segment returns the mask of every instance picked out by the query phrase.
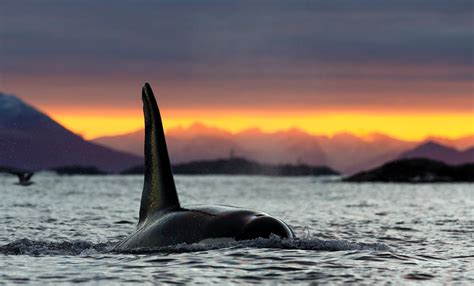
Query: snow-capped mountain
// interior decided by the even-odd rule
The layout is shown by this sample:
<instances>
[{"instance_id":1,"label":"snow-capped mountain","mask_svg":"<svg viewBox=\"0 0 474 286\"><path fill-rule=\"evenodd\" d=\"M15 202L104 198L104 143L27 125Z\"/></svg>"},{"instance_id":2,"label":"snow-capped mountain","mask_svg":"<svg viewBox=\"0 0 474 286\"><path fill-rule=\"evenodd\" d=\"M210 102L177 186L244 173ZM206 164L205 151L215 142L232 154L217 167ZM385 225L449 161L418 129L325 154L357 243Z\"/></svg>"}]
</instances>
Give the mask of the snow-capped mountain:
<instances>
[{"instance_id":1,"label":"snow-capped mountain","mask_svg":"<svg viewBox=\"0 0 474 286\"><path fill-rule=\"evenodd\" d=\"M0 166L4 166L35 170L39 170L65 166L94 166L107 172L117 172L141 163L143 159L137 156L114 150L87 141L63 127L45 114L12 95L0 93Z\"/></svg>"}]
</instances>

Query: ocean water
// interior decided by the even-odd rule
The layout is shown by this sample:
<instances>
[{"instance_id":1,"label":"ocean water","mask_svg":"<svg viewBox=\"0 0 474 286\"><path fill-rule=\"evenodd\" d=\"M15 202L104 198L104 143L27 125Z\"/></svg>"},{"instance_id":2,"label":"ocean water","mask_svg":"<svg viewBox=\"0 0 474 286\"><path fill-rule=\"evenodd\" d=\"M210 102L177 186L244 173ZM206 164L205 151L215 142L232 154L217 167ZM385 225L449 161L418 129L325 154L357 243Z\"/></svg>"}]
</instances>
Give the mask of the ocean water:
<instances>
[{"instance_id":1,"label":"ocean water","mask_svg":"<svg viewBox=\"0 0 474 286\"><path fill-rule=\"evenodd\" d=\"M278 238L226 243L182 245L157 249L150 253L123 254L112 252L113 245L134 230L137 221L142 184L142 176L58 176L50 174L41 174L34 177L35 184L28 187L17 186L15 177L0 176L0 283L13 284L57 284L68 283L105 284L141 284L145 283L210 284L259 283L263 284L354 283L369 284L390 283L401 284L423 282L434 284L474 284L474 189L472 184L360 184L342 183L330 178L283 178L248 176L177 176L176 180L182 205L199 204L225 204L261 210L284 220L294 229L299 238L285 241Z\"/></svg>"}]
</instances>

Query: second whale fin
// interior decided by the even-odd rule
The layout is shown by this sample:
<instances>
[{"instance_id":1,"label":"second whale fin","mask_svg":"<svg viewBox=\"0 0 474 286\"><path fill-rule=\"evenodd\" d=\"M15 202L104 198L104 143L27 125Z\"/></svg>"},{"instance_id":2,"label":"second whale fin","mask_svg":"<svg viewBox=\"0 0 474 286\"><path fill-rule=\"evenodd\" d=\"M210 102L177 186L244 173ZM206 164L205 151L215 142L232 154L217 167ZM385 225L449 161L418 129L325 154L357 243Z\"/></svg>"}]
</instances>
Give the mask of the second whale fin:
<instances>
[{"instance_id":1,"label":"second whale fin","mask_svg":"<svg viewBox=\"0 0 474 286\"><path fill-rule=\"evenodd\" d=\"M143 223L147 217L159 211L167 209L175 209L180 207L168 153L165 137L161 118L157 103L150 85L146 82L142 90L142 95L145 123L145 153L145 178L141 201L139 217L139 224Z\"/></svg>"}]
</instances>

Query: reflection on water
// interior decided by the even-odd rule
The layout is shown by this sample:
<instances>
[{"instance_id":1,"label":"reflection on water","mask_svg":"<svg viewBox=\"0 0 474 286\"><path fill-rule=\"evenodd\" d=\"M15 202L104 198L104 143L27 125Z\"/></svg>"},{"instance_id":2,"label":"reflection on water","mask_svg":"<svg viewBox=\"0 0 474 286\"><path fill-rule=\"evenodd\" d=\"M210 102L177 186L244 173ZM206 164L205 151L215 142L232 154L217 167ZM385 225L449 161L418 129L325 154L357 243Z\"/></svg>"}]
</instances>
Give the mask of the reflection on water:
<instances>
[{"instance_id":1,"label":"reflection on water","mask_svg":"<svg viewBox=\"0 0 474 286\"><path fill-rule=\"evenodd\" d=\"M230 177L222 176L177 176L178 190L182 204L224 204L258 209L285 220L296 232L298 240L283 240L276 238L240 242L182 245L132 253L112 253L113 245L132 231L137 220L142 181L142 177L100 177L39 175L35 178L36 184L26 188L14 185L16 178L0 176L0 226L0 280L10 283L34 282L39 283L79 282L126 283L158 282L165 283L265 283L279 282L360 283L405 283L409 281L429 281L433 283L474 283L474 236L474 192L469 184L410 185L406 184L347 184L325 179L309 178Z\"/></svg>"}]
</instances>

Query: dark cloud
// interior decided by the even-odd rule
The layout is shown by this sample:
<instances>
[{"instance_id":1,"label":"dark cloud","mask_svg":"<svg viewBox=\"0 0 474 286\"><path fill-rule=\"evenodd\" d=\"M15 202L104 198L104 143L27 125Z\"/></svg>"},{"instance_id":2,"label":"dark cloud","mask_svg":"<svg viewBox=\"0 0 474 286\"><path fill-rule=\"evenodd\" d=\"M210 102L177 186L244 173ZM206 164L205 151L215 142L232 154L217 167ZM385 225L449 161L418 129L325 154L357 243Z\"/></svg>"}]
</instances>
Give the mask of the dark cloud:
<instances>
[{"instance_id":1,"label":"dark cloud","mask_svg":"<svg viewBox=\"0 0 474 286\"><path fill-rule=\"evenodd\" d=\"M291 0L255 1L205 0L199 1L170 0L166 1L128 0L104 1L87 0L39 1L23 1L5 0L0 3L1 17L0 37L1 41L0 59L1 71L4 78L21 75L106 76L117 74L140 78L158 78L175 82L190 79L197 81L228 80L269 82L273 80L294 81L301 85L297 88L318 90L319 86L311 81L343 80L417 81L419 86L425 81L467 82L473 79L473 54L474 44L473 1L447 0L403 0L383 1L355 0L307 1ZM287 91L292 86L285 85Z\"/></svg>"},{"instance_id":2,"label":"dark cloud","mask_svg":"<svg viewBox=\"0 0 474 286\"><path fill-rule=\"evenodd\" d=\"M450 63L472 64L473 34L472 25L473 1L440 0L418 1L342 1L338 0L328 1L121 1L3 1L2 8L4 12L2 35L4 46L3 57L40 57L101 59L112 65L114 60L150 60L168 63L203 61L217 62L252 61L262 58L275 61L342 61L361 62L368 61L419 62L436 61Z\"/></svg>"}]
</instances>

